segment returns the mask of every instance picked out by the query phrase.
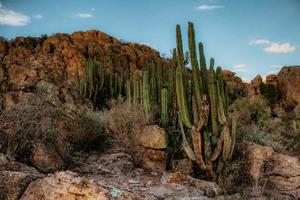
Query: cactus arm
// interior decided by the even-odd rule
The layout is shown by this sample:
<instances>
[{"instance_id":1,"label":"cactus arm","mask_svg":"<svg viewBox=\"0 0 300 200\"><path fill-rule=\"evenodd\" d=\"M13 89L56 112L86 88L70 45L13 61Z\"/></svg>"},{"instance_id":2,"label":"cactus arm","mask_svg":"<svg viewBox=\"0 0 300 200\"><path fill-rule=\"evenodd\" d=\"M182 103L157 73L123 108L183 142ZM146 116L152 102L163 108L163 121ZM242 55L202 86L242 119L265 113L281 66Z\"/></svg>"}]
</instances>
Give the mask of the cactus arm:
<instances>
[{"instance_id":1,"label":"cactus arm","mask_svg":"<svg viewBox=\"0 0 300 200\"><path fill-rule=\"evenodd\" d=\"M181 120L180 115L178 115L178 124L179 122L180 131L182 135L182 145L184 150L186 154L190 160L195 161L196 159L195 155L186 138L184 130L182 121Z\"/></svg>"}]
</instances>

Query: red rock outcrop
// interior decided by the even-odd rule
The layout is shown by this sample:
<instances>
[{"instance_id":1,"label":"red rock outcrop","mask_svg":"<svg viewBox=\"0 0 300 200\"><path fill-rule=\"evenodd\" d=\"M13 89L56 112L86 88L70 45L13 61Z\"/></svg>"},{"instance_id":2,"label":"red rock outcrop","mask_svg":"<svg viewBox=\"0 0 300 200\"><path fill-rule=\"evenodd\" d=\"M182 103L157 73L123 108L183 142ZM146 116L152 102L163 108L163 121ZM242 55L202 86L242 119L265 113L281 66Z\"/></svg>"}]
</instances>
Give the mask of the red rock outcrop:
<instances>
[{"instance_id":1,"label":"red rock outcrop","mask_svg":"<svg viewBox=\"0 0 300 200\"><path fill-rule=\"evenodd\" d=\"M298 158L274 152L272 148L260 145L250 142L244 141L238 145L238 149L245 161L244 165L241 165L240 177L248 176L248 180L252 187L256 187L261 190L265 193L272 196L277 198L281 197L282 198L291 197L295 199L300 199L300 161Z\"/></svg>"},{"instance_id":2,"label":"red rock outcrop","mask_svg":"<svg viewBox=\"0 0 300 200\"><path fill-rule=\"evenodd\" d=\"M280 91L282 97L284 98L291 103L296 104L300 104L300 66L291 66L287 67L283 67L278 74L277 81L277 85Z\"/></svg>"}]
</instances>

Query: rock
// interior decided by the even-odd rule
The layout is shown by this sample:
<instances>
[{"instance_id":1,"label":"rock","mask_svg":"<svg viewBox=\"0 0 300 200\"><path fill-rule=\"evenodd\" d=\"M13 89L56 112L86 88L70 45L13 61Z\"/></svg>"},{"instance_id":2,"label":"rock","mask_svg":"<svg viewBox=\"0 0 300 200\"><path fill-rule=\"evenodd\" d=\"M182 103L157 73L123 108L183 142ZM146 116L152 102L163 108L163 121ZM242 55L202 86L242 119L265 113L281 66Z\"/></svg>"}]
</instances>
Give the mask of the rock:
<instances>
[{"instance_id":1,"label":"rock","mask_svg":"<svg viewBox=\"0 0 300 200\"><path fill-rule=\"evenodd\" d=\"M167 160L167 154L165 150L150 149L146 149L143 154L142 162L141 164L144 169L158 171L162 171L166 170Z\"/></svg>"},{"instance_id":2,"label":"rock","mask_svg":"<svg viewBox=\"0 0 300 200\"><path fill-rule=\"evenodd\" d=\"M258 75L252 80L251 81L250 90L249 92L250 96L255 96L261 94L260 87L263 83L262 77L259 75Z\"/></svg>"},{"instance_id":3,"label":"rock","mask_svg":"<svg viewBox=\"0 0 300 200\"><path fill-rule=\"evenodd\" d=\"M222 73L223 77L227 84L229 88L229 90L230 96L234 99L242 96L246 96L247 94L247 90L246 85L242 80L240 77L235 76L236 73L228 70L222 70Z\"/></svg>"},{"instance_id":4,"label":"rock","mask_svg":"<svg viewBox=\"0 0 300 200\"><path fill-rule=\"evenodd\" d=\"M1 153L0 154L0 165L4 165L4 164L8 163L8 159L7 159L6 155L5 155Z\"/></svg>"},{"instance_id":5,"label":"rock","mask_svg":"<svg viewBox=\"0 0 300 200\"><path fill-rule=\"evenodd\" d=\"M1 194L1 190L5 195L2 199L19 199L22 195L23 191L25 190L29 183L35 180L35 179L43 177L43 175L39 173L36 169L32 168L20 163L14 162L7 162L9 163L1 164L0 167L0 192Z\"/></svg>"},{"instance_id":6,"label":"rock","mask_svg":"<svg viewBox=\"0 0 300 200\"><path fill-rule=\"evenodd\" d=\"M36 167L39 170L46 173L57 171L63 169L65 165L63 160L62 159L55 150L56 149L52 146L45 146L44 144L40 144L38 143L37 145L36 143L31 151L32 151L30 158L32 165Z\"/></svg>"},{"instance_id":7,"label":"rock","mask_svg":"<svg viewBox=\"0 0 300 200\"><path fill-rule=\"evenodd\" d=\"M267 85L271 85L275 87L277 86L277 75L273 74L269 74L271 75L266 76L266 83Z\"/></svg>"},{"instance_id":8,"label":"rock","mask_svg":"<svg viewBox=\"0 0 300 200\"><path fill-rule=\"evenodd\" d=\"M151 125L145 127L142 132L138 137L139 137L138 140L139 144L140 144L145 147L156 149L165 149L167 146L167 135L164 129L156 125Z\"/></svg>"},{"instance_id":9,"label":"rock","mask_svg":"<svg viewBox=\"0 0 300 200\"><path fill-rule=\"evenodd\" d=\"M279 196L286 197L292 197L296 199L300 199L300 161L298 158L274 152L271 148L256 144L251 142L244 141L238 145L238 148L245 160L245 164L240 168L252 179L253 183L259 184L263 181L266 182L266 186L264 192L275 197Z\"/></svg>"},{"instance_id":10,"label":"rock","mask_svg":"<svg viewBox=\"0 0 300 200\"><path fill-rule=\"evenodd\" d=\"M279 89L281 94L285 99L291 103L296 104L300 104L300 66L290 66L288 67L283 67L278 74L277 80L277 84L278 88Z\"/></svg>"},{"instance_id":11,"label":"rock","mask_svg":"<svg viewBox=\"0 0 300 200\"><path fill-rule=\"evenodd\" d=\"M99 185L93 180L81 177L77 174L69 171L62 172L58 172L51 174L44 178L31 182L27 188L24 192L23 197L22 195L21 200L34 200L38 199L53 200L74 199L81 200L92 199L107 200L111 199L108 191Z\"/></svg>"},{"instance_id":12,"label":"rock","mask_svg":"<svg viewBox=\"0 0 300 200\"><path fill-rule=\"evenodd\" d=\"M184 174L189 175L193 173L192 164L191 160L186 158L187 159L173 160L172 161L172 168L173 170L178 171Z\"/></svg>"}]
</instances>

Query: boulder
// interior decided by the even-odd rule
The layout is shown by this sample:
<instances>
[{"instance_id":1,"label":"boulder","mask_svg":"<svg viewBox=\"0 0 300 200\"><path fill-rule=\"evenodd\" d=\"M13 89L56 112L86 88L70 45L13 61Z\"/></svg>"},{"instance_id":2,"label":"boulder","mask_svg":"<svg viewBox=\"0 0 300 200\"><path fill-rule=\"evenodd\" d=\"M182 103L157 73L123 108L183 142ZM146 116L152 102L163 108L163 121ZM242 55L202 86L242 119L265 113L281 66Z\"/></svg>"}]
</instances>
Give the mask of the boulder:
<instances>
[{"instance_id":1,"label":"boulder","mask_svg":"<svg viewBox=\"0 0 300 200\"><path fill-rule=\"evenodd\" d=\"M250 178L249 183L255 184L251 187L257 186L261 184L264 193L270 195L274 197L279 197L284 198L291 197L296 199L300 199L300 162L299 158L293 157L286 155L274 152L272 148L256 144L251 142L244 141L238 145L238 149L245 161L244 165L240 166L244 174L240 174L242 178L245 174Z\"/></svg>"},{"instance_id":2,"label":"boulder","mask_svg":"<svg viewBox=\"0 0 300 200\"><path fill-rule=\"evenodd\" d=\"M139 144L145 147L156 149L163 149L167 148L167 135L164 129L156 125L151 125L145 127L142 132L138 137L139 137L138 140Z\"/></svg>"},{"instance_id":3,"label":"boulder","mask_svg":"<svg viewBox=\"0 0 300 200\"><path fill-rule=\"evenodd\" d=\"M300 104L300 66L290 66L286 67L283 67L278 74L277 80L277 84L278 88L279 89L282 96L283 97L288 101L291 103L296 104Z\"/></svg>"},{"instance_id":4,"label":"boulder","mask_svg":"<svg viewBox=\"0 0 300 200\"><path fill-rule=\"evenodd\" d=\"M0 197L0 199L19 199L22 195L23 191L25 190L29 183L39 178L43 177L44 176L37 171L37 170L32 167L29 167L23 164L15 162L5 162L4 164L0 164L0 193L3 192L4 196Z\"/></svg>"},{"instance_id":5,"label":"boulder","mask_svg":"<svg viewBox=\"0 0 300 200\"><path fill-rule=\"evenodd\" d=\"M75 199L80 200L92 199L107 200L111 199L108 191L99 185L98 185L96 181L78 176L78 174L68 171L64 171L62 172L58 172L51 174L44 178L31 182L28 186L20 200L34 200L38 199L51 200Z\"/></svg>"},{"instance_id":6,"label":"boulder","mask_svg":"<svg viewBox=\"0 0 300 200\"><path fill-rule=\"evenodd\" d=\"M277 86L277 75L273 74L269 74L271 75L266 76L266 83L267 85L271 85L275 87Z\"/></svg>"},{"instance_id":7,"label":"boulder","mask_svg":"<svg viewBox=\"0 0 300 200\"><path fill-rule=\"evenodd\" d=\"M142 162L141 164L144 169L155 171L162 171L166 170L167 160L167 154L165 150L149 149L145 149L145 150L143 154Z\"/></svg>"},{"instance_id":8,"label":"boulder","mask_svg":"<svg viewBox=\"0 0 300 200\"><path fill-rule=\"evenodd\" d=\"M52 146L46 146L45 144L37 143L36 145L35 143L31 153L30 160L32 165L34 166L39 170L46 173L57 171L62 169L65 167L65 163L55 150L56 149Z\"/></svg>"},{"instance_id":9,"label":"boulder","mask_svg":"<svg viewBox=\"0 0 300 200\"><path fill-rule=\"evenodd\" d=\"M249 92L250 96L253 96L261 94L260 87L263 83L263 80L261 76L259 75L257 75L252 81L251 79L250 89L249 87L250 91Z\"/></svg>"}]
</instances>

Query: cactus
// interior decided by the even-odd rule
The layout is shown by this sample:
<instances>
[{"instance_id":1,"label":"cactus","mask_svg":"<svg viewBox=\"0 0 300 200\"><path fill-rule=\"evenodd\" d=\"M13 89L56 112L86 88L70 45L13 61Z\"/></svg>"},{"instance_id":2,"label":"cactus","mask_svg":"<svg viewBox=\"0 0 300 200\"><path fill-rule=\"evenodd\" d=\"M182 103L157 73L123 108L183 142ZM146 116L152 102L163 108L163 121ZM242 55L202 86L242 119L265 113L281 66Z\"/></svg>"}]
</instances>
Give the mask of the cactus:
<instances>
[{"instance_id":1,"label":"cactus","mask_svg":"<svg viewBox=\"0 0 300 200\"><path fill-rule=\"evenodd\" d=\"M193 149L192 149L187 142L183 127L181 127L181 120L179 120L179 124L182 135L182 141L183 147L187 155L190 159L195 161L202 170L206 171L208 176L215 177L216 173L220 173L231 156L234 147L235 139L236 120L233 116L231 124L231 129L226 116L228 107L227 94L227 88L222 76L222 70L219 66L216 71L214 69L214 59L211 58L210 63L210 67L208 71L206 70L206 66L203 48L203 44L199 42L200 63L201 71L199 71L197 58L195 48L195 41L193 24L189 22L188 25L188 38L192 71L192 78L190 79L183 78L183 55L179 52L183 52L182 48L180 28L177 24L176 30L177 42L177 61L178 65L176 71L176 88L177 102L179 109L179 118L181 118L184 125L191 130ZM183 82L184 79L186 83L187 81L192 80L193 89L191 94L187 96L184 90L187 90L191 87L186 87ZM192 99L192 112L194 117L193 124L191 123L187 103L191 101L188 99ZM208 94L209 102L206 99L206 94ZM207 126L208 121L211 123ZM219 133L219 129L221 129L221 133Z\"/></svg>"},{"instance_id":2,"label":"cactus","mask_svg":"<svg viewBox=\"0 0 300 200\"><path fill-rule=\"evenodd\" d=\"M203 93L206 94L208 94L207 81L207 75L206 62L204 52L203 45L204 44L200 42L198 46L199 50L200 62L200 69L202 80Z\"/></svg>"},{"instance_id":3,"label":"cactus","mask_svg":"<svg viewBox=\"0 0 300 200\"><path fill-rule=\"evenodd\" d=\"M149 73L148 71L144 71L143 80L143 102L145 117L146 121L149 123L151 120L152 119L150 105L150 99L149 94L150 96L149 92L150 94L149 87Z\"/></svg>"},{"instance_id":4,"label":"cactus","mask_svg":"<svg viewBox=\"0 0 300 200\"><path fill-rule=\"evenodd\" d=\"M210 64L210 68L208 74L208 90L210 105L211 111L210 109L211 118L212 134L213 132L214 136L218 136L218 129L217 122L218 118L217 103L217 94L215 82L214 62L214 61L213 57L212 59L211 57Z\"/></svg>"},{"instance_id":5,"label":"cactus","mask_svg":"<svg viewBox=\"0 0 300 200\"><path fill-rule=\"evenodd\" d=\"M169 122L169 105L168 101L169 99L168 90L165 88L164 87L161 91L161 122L163 127L167 127L167 126Z\"/></svg>"},{"instance_id":6,"label":"cactus","mask_svg":"<svg viewBox=\"0 0 300 200\"><path fill-rule=\"evenodd\" d=\"M198 62L196 52L195 36L193 23L189 22L188 25L188 44L190 53L192 70L192 75L194 87L195 96L197 107L197 109L200 105L202 97L201 85L200 84L201 82L203 82L198 79L201 78L199 70Z\"/></svg>"},{"instance_id":7,"label":"cactus","mask_svg":"<svg viewBox=\"0 0 300 200\"><path fill-rule=\"evenodd\" d=\"M183 62L183 54L182 43L180 26L178 24L176 28L177 48L177 53L178 65L176 69L176 92L177 100L179 111L180 116L183 123L183 124L189 128L192 128L192 124L191 123L189 114L188 109L186 95L185 86L183 78L183 73L184 69Z\"/></svg>"}]
</instances>

